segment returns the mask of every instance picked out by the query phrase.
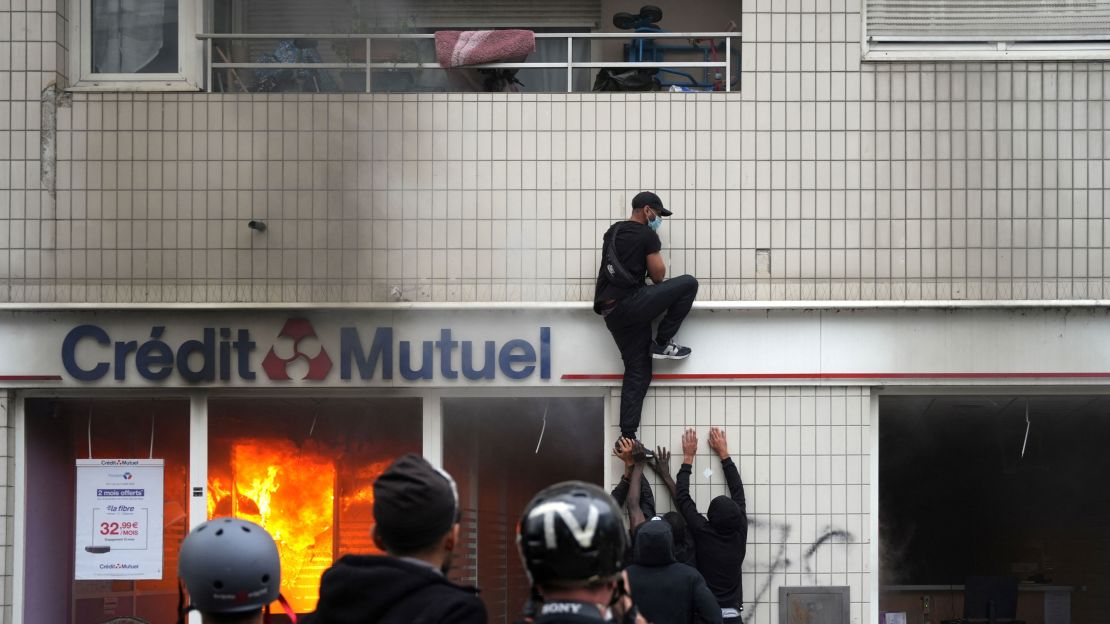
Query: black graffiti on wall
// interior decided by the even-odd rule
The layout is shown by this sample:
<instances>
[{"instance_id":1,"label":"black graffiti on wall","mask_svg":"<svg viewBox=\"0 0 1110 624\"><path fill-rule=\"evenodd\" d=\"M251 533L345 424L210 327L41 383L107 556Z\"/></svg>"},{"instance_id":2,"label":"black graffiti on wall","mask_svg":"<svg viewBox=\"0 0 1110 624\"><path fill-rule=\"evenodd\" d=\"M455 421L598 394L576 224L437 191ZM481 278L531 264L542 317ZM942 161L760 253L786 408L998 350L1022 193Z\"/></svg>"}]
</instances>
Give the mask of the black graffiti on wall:
<instances>
[{"instance_id":1,"label":"black graffiti on wall","mask_svg":"<svg viewBox=\"0 0 1110 624\"><path fill-rule=\"evenodd\" d=\"M770 528L774 536L771 543L778 543L778 548L771 561L763 571L750 570L753 573L765 575L756 595L745 608L744 622L754 621L755 612L769 592L777 575L790 569L794 563L787 555L787 547L792 528L790 524L771 521L765 521L750 516L750 526ZM855 537L848 531L830 526L824 529L819 537L807 546L802 557L802 569L805 574L811 576L815 574L812 563L817 551L824 545L830 542L851 543Z\"/></svg>"}]
</instances>

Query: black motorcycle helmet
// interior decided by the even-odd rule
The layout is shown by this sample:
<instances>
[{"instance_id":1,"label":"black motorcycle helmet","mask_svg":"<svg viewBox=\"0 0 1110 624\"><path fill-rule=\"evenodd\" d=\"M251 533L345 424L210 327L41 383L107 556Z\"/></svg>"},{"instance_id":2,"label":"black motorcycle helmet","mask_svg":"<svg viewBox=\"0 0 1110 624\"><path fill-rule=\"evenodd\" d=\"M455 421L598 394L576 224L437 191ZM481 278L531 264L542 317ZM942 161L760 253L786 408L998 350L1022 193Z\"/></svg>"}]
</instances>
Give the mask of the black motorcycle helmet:
<instances>
[{"instance_id":1,"label":"black motorcycle helmet","mask_svg":"<svg viewBox=\"0 0 1110 624\"><path fill-rule=\"evenodd\" d=\"M622 521L620 509L608 494L595 485L579 481L568 481L550 486L536 494L524 510L518 529L518 546L523 563L534 586L581 587L612 580L619 576L628 544L627 533Z\"/></svg>"}]
</instances>

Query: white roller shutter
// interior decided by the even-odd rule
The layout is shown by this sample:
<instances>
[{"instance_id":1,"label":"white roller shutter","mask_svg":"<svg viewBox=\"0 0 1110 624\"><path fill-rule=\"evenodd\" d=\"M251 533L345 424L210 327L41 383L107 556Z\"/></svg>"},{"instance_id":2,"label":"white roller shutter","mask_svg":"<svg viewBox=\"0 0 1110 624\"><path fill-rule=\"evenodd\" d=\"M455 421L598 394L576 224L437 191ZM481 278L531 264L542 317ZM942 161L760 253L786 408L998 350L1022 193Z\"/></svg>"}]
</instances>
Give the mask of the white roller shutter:
<instances>
[{"instance_id":1,"label":"white roller shutter","mask_svg":"<svg viewBox=\"0 0 1110 624\"><path fill-rule=\"evenodd\" d=\"M504 27L596 29L599 24L601 9L599 0L373 0L360 3L349 0L249 0L246 19L247 33L320 33L361 31L353 27L356 10L370 32L443 28L467 28L474 29Z\"/></svg>"},{"instance_id":2,"label":"white roller shutter","mask_svg":"<svg viewBox=\"0 0 1110 624\"><path fill-rule=\"evenodd\" d=\"M416 27L435 28L536 27L575 27L597 28L600 16L600 0L505 0L501 1L477 0L377 0L372 3L373 9L385 16L411 20Z\"/></svg>"},{"instance_id":3,"label":"white roller shutter","mask_svg":"<svg viewBox=\"0 0 1110 624\"><path fill-rule=\"evenodd\" d=\"M866 31L868 40L873 42L954 41L1005 42L1026 41L1087 41L1110 40L1110 0L866 0Z\"/></svg>"}]
</instances>

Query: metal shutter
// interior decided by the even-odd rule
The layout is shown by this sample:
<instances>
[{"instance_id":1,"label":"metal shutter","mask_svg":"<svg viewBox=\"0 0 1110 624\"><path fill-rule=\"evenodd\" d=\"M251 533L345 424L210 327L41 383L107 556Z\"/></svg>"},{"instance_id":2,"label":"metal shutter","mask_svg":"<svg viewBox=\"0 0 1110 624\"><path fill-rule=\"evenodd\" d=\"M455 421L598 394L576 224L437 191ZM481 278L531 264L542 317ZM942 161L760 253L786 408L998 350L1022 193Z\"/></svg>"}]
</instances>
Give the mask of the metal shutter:
<instances>
[{"instance_id":1,"label":"metal shutter","mask_svg":"<svg viewBox=\"0 0 1110 624\"><path fill-rule=\"evenodd\" d=\"M354 0L249 0L246 21L246 31L254 33L307 33L356 32L353 16L357 12L371 32L416 31L433 28L484 28L507 27L540 28L598 28L601 13L600 0L383 0L362 1Z\"/></svg>"},{"instance_id":2,"label":"metal shutter","mask_svg":"<svg viewBox=\"0 0 1110 624\"><path fill-rule=\"evenodd\" d=\"M866 0L866 24L868 40L877 42L944 41L1061 41L1110 40L1110 0Z\"/></svg>"}]
</instances>

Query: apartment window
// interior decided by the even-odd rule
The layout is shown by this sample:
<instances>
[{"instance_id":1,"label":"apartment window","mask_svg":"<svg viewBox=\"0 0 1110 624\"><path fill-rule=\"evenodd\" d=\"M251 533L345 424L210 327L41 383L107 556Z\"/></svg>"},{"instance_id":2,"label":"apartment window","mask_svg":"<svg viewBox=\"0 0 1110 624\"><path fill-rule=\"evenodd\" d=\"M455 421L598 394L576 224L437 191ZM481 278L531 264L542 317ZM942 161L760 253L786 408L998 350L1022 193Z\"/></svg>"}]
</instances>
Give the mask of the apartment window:
<instances>
[{"instance_id":1,"label":"apartment window","mask_svg":"<svg viewBox=\"0 0 1110 624\"><path fill-rule=\"evenodd\" d=\"M130 90L197 90L202 87L201 46L194 36L200 31L204 3L194 0L72 0L72 67L77 68L70 88L110 90L123 88Z\"/></svg>"},{"instance_id":2,"label":"apartment window","mask_svg":"<svg viewBox=\"0 0 1110 624\"><path fill-rule=\"evenodd\" d=\"M1040 0L865 0L864 8L863 60L883 61L1070 60L1093 60L1110 58L1110 0L1060 0L1049 2Z\"/></svg>"}]
</instances>

